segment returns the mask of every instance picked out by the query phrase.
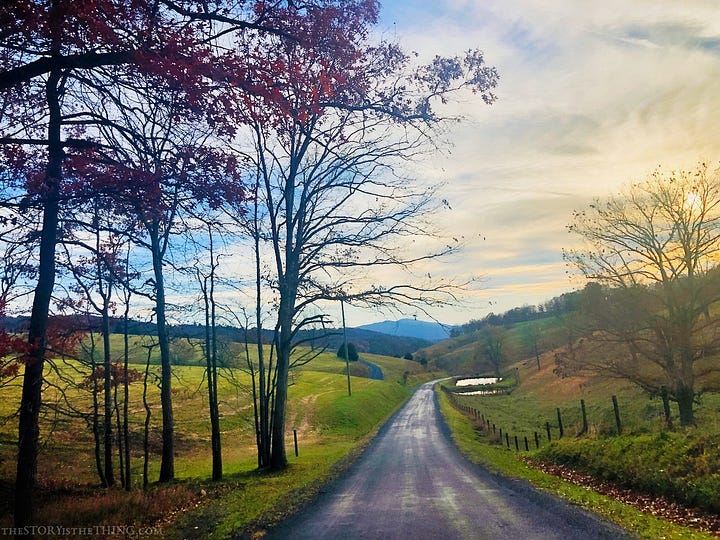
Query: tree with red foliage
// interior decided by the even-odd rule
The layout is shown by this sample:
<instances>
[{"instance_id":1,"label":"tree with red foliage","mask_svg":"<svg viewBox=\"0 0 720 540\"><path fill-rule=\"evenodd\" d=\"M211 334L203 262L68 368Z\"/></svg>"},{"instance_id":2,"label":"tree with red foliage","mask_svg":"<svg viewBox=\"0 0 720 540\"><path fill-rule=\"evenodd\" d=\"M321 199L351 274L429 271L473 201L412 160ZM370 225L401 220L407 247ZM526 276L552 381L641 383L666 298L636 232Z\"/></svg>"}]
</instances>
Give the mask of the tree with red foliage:
<instances>
[{"instance_id":1,"label":"tree with red foliage","mask_svg":"<svg viewBox=\"0 0 720 540\"><path fill-rule=\"evenodd\" d=\"M142 373L135 369L131 369L119 362L111 362L108 369L107 365L98 366L82 382L95 396L101 391L107 394L109 385L112 391L111 410L116 419L116 427L118 434L118 439L121 479L122 485L129 490L132 484L130 476L130 466L129 462L130 456L129 447L130 443L128 435L125 429L124 419L121 419L120 405L118 401L118 388L123 387L125 396L125 402L127 402L128 388L130 384L143 379ZM107 482L107 476L104 468L100 468L99 449L96 449L96 460L98 464L98 471L102 481ZM98 412L96 406L93 411L93 424L97 423ZM106 413L104 422L112 422L112 417L108 418ZM99 447L99 438L96 434L96 447ZM109 447L105 441L104 448Z\"/></svg>"},{"instance_id":2,"label":"tree with red foliage","mask_svg":"<svg viewBox=\"0 0 720 540\"><path fill-rule=\"evenodd\" d=\"M163 86L182 90L188 103L201 109L215 102L207 99L215 71L232 57L219 58L212 38L227 39L230 33L249 29L284 32L272 27L274 20L264 2L97 0L91 5L73 0L7 0L0 5L0 90L4 106L0 120L0 143L16 145L38 145L39 151L26 151L15 147L5 153L15 155L10 165L29 164L34 173L25 186L22 208L34 207L41 215L38 280L35 288L28 335L32 348L26 356L20 412L15 516L15 525L20 526L31 524L39 437L38 419L41 403L43 369L47 340L49 306L55 279L55 250L59 231L59 209L67 203L63 168L76 149L95 147L95 141L77 139L67 123L81 95L102 95L112 99L112 72L117 69L156 76ZM163 481L172 478L173 471L169 467L162 475Z\"/></svg>"},{"instance_id":3,"label":"tree with red foliage","mask_svg":"<svg viewBox=\"0 0 720 540\"><path fill-rule=\"evenodd\" d=\"M28 345L26 339L8 333L5 329L0 328L0 387L17 377L20 371L20 365L18 358L26 354ZM0 317L4 317L4 305L0 304Z\"/></svg>"},{"instance_id":4,"label":"tree with red foliage","mask_svg":"<svg viewBox=\"0 0 720 540\"><path fill-rule=\"evenodd\" d=\"M31 263L32 249L22 243L17 236L17 219L13 225L12 220L4 218L0 220L2 244L4 248L0 260L0 386L7 384L16 378L20 372L21 365L19 361L28 351L28 343L19 331L9 332L5 325L6 309L9 304L21 301L26 296L27 291L22 282L33 277L35 269Z\"/></svg>"},{"instance_id":5,"label":"tree with red foliage","mask_svg":"<svg viewBox=\"0 0 720 540\"><path fill-rule=\"evenodd\" d=\"M143 374L133 368L126 373L123 365L118 362L111 362L109 370L102 366L98 366L95 371L85 378L84 383L87 387L92 388L93 386L98 387L104 386L104 382L107 377L111 382L112 388L117 388L126 382L130 383L142 380ZM106 371L109 372L109 376L106 377Z\"/></svg>"},{"instance_id":6,"label":"tree with red foliage","mask_svg":"<svg viewBox=\"0 0 720 540\"><path fill-rule=\"evenodd\" d=\"M237 204L243 197L239 175L240 165L235 155L227 153L211 142L210 129L177 92L158 90L151 77L143 83L137 78L117 85L120 91L116 106L118 116L111 122L103 121L111 111L103 111L103 104L97 103L93 109L101 112L97 126L103 140L109 143L102 150L102 161L88 162L77 177L75 191L102 198L117 214L132 220L137 225L129 236L134 244L148 250L152 263L152 278L147 282L150 287L148 295L153 302L161 364L161 403L163 419L162 437L163 443L160 478L162 482L174 477L174 429L172 399L172 372L170 342L167 320L165 270L172 238L182 230L184 218L205 208L214 209L228 200ZM97 117L93 114L76 116L84 122L95 122ZM131 110L122 105L135 99Z\"/></svg>"}]
</instances>

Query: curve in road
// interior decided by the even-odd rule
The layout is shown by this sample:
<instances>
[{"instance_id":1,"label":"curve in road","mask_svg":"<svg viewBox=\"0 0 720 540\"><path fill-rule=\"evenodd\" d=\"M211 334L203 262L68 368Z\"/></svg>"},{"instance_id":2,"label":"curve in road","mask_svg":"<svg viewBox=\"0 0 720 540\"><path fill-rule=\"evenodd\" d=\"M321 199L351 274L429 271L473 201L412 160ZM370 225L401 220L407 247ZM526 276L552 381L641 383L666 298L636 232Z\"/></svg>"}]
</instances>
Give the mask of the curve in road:
<instances>
[{"instance_id":1,"label":"curve in road","mask_svg":"<svg viewBox=\"0 0 720 540\"><path fill-rule=\"evenodd\" d=\"M505 539L614 539L631 537L626 531L552 495L535 490L528 483L495 475L465 459L450 440L447 428L439 413L432 382L418 389L408 402L384 427L373 442L343 477L333 483L312 504L268 532L267 539Z\"/></svg>"},{"instance_id":2,"label":"curve in road","mask_svg":"<svg viewBox=\"0 0 720 540\"><path fill-rule=\"evenodd\" d=\"M360 359L360 362L365 365L369 368L369 378L373 380L384 380L384 375L381 367L373 363L363 359Z\"/></svg>"}]
</instances>

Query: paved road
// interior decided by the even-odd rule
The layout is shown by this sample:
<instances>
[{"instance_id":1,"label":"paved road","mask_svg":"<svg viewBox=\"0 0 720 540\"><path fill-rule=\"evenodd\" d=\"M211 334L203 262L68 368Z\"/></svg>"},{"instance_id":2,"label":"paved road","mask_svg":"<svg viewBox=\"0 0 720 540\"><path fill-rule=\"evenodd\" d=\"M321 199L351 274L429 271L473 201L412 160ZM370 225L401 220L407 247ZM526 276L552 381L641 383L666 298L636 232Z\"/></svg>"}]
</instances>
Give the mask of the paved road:
<instances>
[{"instance_id":1,"label":"paved road","mask_svg":"<svg viewBox=\"0 0 720 540\"><path fill-rule=\"evenodd\" d=\"M408 402L382 430L371 445L343 477L335 482L308 507L282 523L268 534L267 539L506 539L613 539L629 537L627 533L560 499L534 490L527 483L496 476L466 460L449 440L447 430L437 410L432 385L428 383L420 388Z\"/></svg>"},{"instance_id":2,"label":"paved road","mask_svg":"<svg viewBox=\"0 0 720 540\"><path fill-rule=\"evenodd\" d=\"M373 380L384 380L384 375L382 370L379 366L364 359L360 359L360 362L365 365L369 367L369 378Z\"/></svg>"}]
</instances>

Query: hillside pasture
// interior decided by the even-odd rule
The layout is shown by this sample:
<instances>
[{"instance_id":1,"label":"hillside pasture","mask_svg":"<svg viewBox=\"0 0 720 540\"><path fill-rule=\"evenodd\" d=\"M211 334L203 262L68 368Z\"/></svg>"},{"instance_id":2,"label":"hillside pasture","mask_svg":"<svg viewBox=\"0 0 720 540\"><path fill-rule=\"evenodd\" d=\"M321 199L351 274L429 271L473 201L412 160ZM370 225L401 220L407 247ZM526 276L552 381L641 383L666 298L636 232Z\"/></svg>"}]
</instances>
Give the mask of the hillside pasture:
<instances>
[{"instance_id":1,"label":"hillside pasture","mask_svg":"<svg viewBox=\"0 0 720 540\"><path fill-rule=\"evenodd\" d=\"M493 368L492 364L483 354L484 343L482 329L454 337L434 344L419 351L415 356L427 359L429 368L446 371L454 375L473 375L491 372ZM505 329L502 352L505 360L502 369L515 362L532 356L528 335L531 327L536 327L539 336L537 345L541 353L550 351L567 342L567 331L562 317L547 317L514 324Z\"/></svg>"},{"instance_id":2,"label":"hillside pasture","mask_svg":"<svg viewBox=\"0 0 720 540\"><path fill-rule=\"evenodd\" d=\"M697 405L696 426L684 428L677 426L677 407L671 407L675 422L673 431L666 428L662 399L652 398L628 381L597 376L559 377L554 371L553 352L542 355L539 371L534 357L515 363L521 384L509 394L488 396L456 396L455 401L467 410L465 420L451 427L459 432L455 436L466 437L467 453L507 474L523 476L566 493L575 493L574 488L562 487L529 470L522 460L528 458L541 463L562 465L624 488L631 489L650 497L664 497L669 503L701 508L698 512L717 513L720 506L718 483L720 464L716 451L720 430L720 394L706 392ZM636 511L613 509L615 503L595 495L580 499L639 533L641 537L654 538L664 528L669 531L668 538L706 538L706 534L690 529L666 525ZM619 435L611 396L617 396L622 431ZM585 402L588 425L588 432L583 434L581 399ZM561 414L565 436L559 439L558 408ZM466 420L470 424L473 435L462 435ZM534 439L537 432L541 448L536 451ZM548 442L546 428L549 423L552 440ZM524 450L525 437L529 441L530 453ZM441 383L452 391L452 381ZM515 436L519 441L519 452L515 447ZM488 420L495 431L487 429ZM479 427L485 419L485 429ZM480 418L475 420L475 410Z\"/></svg>"},{"instance_id":3,"label":"hillside pasture","mask_svg":"<svg viewBox=\"0 0 720 540\"><path fill-rule=\"evenodd\" d=\"M228 537L256 520L273 521L275 502L286 499L291 492L305 493L317 489L341 459L359 445L405 400L410 391L394 376L382 382L351 375L352 396L347 395L346 363L327 351L309 363L291 372L286 439L290 468L283 474L258 473L250 374L238 368L220 369L219 392L224 471L224 480L218 484L209 482L212 469L208 402L204 367L184 364L173 368L173 399L176 439L176 482L169 485L154 485L159 473L161 442L159 391L157 384L160 368L151 361L147 400L152 412L149 425L149 490L141 490L142 457L145 411L142 401L142 381L130 384L130 428L133 488L128 494L118 488L100 489L94 458L92 428L87 416L92 407L92 393L83 382L90 369L76 360L55 360L48 364L41 429L41 449L38 461L39 495L38 522L75 526L111 524L158 525L171 537L196 536L197 515L213 514L212 536ZM10 526L17 431L15 415L21 390L17 384L0 388L0 482L0 527ZM141 337L133 338L133 369L144 372L147 350ZM390 374L402 373L413 367L400 360L372 356ZM294 454L293 429L298 435L299 457ZM368 369L353 361L352 374ZM122 344L117 335L113 336L113 348ZM287 511L293 503L280 505Z\"/></svg>"}]
</instances>

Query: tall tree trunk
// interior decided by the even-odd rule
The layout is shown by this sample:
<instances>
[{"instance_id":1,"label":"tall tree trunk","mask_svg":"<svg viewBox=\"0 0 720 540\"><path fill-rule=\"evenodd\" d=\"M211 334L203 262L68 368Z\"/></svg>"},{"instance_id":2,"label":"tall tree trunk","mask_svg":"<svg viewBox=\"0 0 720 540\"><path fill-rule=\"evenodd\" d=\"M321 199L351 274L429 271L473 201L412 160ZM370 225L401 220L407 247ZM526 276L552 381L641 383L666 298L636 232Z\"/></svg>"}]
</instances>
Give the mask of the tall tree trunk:
<instances>
[{"instance_id":1,"label":"tall tree trunk","mask_svg":"<svg viewBox=\"0 0 720 540\"><path fill-rule=\"evenodd\" d=\"M253 230L256 280L256 302L255 306L256 340L258 359L258 392L256 409L259 409L259 422L257 438L258 462L259 469L270 466L270 424L269 393L267 387L267 368L265 362L262 334L263 330L262 317L262 280L260 246L260 236L258 212L258 184L255 183L254 200ZM251 362L249 355L247 362ZM253 376L253 386L255 381Z\"/></svg>"},{"instance_id":2,"label":"tall tree trunk","mask_svg":"<svg viewBox=\"0 0 720 540\"><path fill-rule=\"evenodd\" d=\"M222 454L218 396L217 370L218 354L216 317L216 303L214 298L215 276L215 264L212 243L212 234L211 236L211 266L209 299L210 303L211 341L211 361L209 370L212 374L212 381L208 380L212 387L213 400L211 404L211 431L213 463L212 468L212 476L213 480L222 480Z\"/></svg>"},{"instance_id":3,"label":"tall tree trunk","mask_svg":"<svg viewBox=\"0 0 720 540\"><path fill-rule=\"evenodd\" d=\"M110 329L108 297L103 299L102 321L103 355L104 377L104 430L103 434L104 448L104 473L107 485L111 486L115 485L113 466L113 413L111 359L110 342ZM103 286L101 281L100 286Z\"/></svg>"},{"instance_id":4,"label":"tall tree trunk","mask_svg":"<svg viewBox=\"0 0 720 540\"><path fill-rule=\"evenodd\" d=\"M124 462L124 446L122 426L122 422L118 397L118 390L119 382L116 381L116 383L113 387L113 413L115 417L115 423L117 431L117 440L118 456L121 485L124 489L127 486Z\"/></svg>"},{"instance_id":5,"label":"tall tree trunk","mask_svg":"<svg viewBox=\"0 0 720 540\"><path fill-rule=\"evenodd\" d=\"M692 387L680 381L676 384L675 391L675 396L678 404L679 414L679 421L682 426L687 426L692 425L695 423L693 410L695 393Z\"/></svg>"},{"instance_id":6,"label":"tall tree trunk","mask_svg":"<svg viewBox=\"0 0 720 540\"><path fill-rule=\"evenodd\" d=\"M262 467L261 454L260 422L258 396L257 381L257 371L251 358L248 330L248 322L247 319L244 328L244 347L248 371L251 377L251 394L253 406L253 412L256 441L258 469Z\"/></svg>"},{"instance_id":7,"label":"tall tree trunk","mask_svg":"<svg viewBox=\"0 0 720 540\"><path fill-rule=\"evenodd\" d=\"M165 299L162 252L160 245L159 224L156 220L149 229L152 250L152 258L155 283L155 304L157 331L161 360L161 398L162 420L162 449L161 464L159 482L167 482L174 479L174 423L172 403L172 375L171 358L169 344L169 336L166 319L166 304Z\"/></svg>"},{"instance_id":8,"label":"tall tree trunk","mask_svg":"<svg viewBox=\"0 0 720 540\"><path fill-rule=\"evenodd\" d=\"M687 426L695 424L694 411L695 390L694 392L695 375L693 367L694 360L693 355L693 348L690 342L692 334L692 329L690 324L686 324L684 328L680 331L679 350L679 372L676 376L675 393L679 410L679 421L682 426Z\"/></svg>"},{"instance_id":9,"label":"tall tree trunk","mask_svg":"<svg viewBox=\"0 0 720 540\"><path fill-rule=\"evenodd\" d=\"M125 487L127 491L130 491L132 486L131 474L130 451L129 420L129 320L130 298L130 293L128 288L125 305L125 309L123 317L124 373L123 420L123 425L122 427L125 444L124 448L125 456L125 474L126 482ZM126 265L126 277L128 274L128 269Z\"/></svg>"},{"instance_id":10,"label":"tall tree trunk","mask_svg":"<svg viewBox=\"0 0 720 540\"><path fill-rule=\"evenodd\" d=\"M205 314L205 354L210 421L211 425L212 471L212 480L222 480L222 458L217 387L217 346L216 309L214 297L215 262L212 229L208 226L210 246L210 276L203 277L199 269L197 272L203 295Z\"/></svg>"},{"instance_id":11,"label":"tall tree trunk","mask_svg":"<svg viewBox=\"0 0 720 540\"><path fill-rule=\"evenodd\" d=\"M285 445L285 420L288 392L289 369L291 348L291 339L293 312L291 308L294 303L295 294L290 294L288 301L281 301L279 312L279 334L277 342L277 361L274 400L272 411L271 444L270 469L279 470L287 467L287 459Z\"/></svg>"},{"instance_id":12,"label":"tall tree trunk","mask_svg":"<svg viewBox=\"0 0 720 540\"><path fill-rule=\"evenodd\" d=\"M61 140L60 71L55 69L50 72L46 85L46 99L49 113L48 132L48 159L43 198L43 220L41 232L38 273L38 281L35 289L28 333L31 350L26 359L19 416L17 469L14 520L16 527L24 527L32 524L36 483L37 461L39 438L39 415L42 399L42 388L49 310L55 279L55 253L57 240L59 216L59 190L62 172L63 150Z\"/></svg>"},{"instance_id":13,"label":"tall tree trunk","mask_svg":"<svg viewBox=\"0 0 720 540\"><path fill-rule=\"evenodd\" d=\"M104 456L104 470L105 484L109 487L115 485L113 465L113 413L110 332L110 319L109 315L110 297L112 293L112 288L110 282L106 282L104 275L106 270L100 228L99 209L96 202L94 210L93 223L95 234L95 266L98 291L103 302L100 309L101 319L101 333L103 344L103 365L104 419L103 434Z\"/></svg>"},{"instance_id":14,"label":"tall tree trunk","mask_svg":"<svg viewBox=\"0 0 720 540\"><path fill-rule=\"evenodd\" d=\"M145 410L144 430L143 441L143 476L142 481L144 490L147 489L149 482L148 474L149 464L149 437L151 416L152 412L147 398L148 396L148 382L150 367L150 361L152 353L152 347L148 347L145 370L143 380L143 391L142 396L143 406Z\"/></svg>"},{"instance_id":15,"label":"tall tree trunk","mask_svg":"<svg viewBox=\"0 0 720 540\"><path fill-rule=\"evenodd\" d=\"M287 460L284 437L285 433L285 416L287 400L289 355L284 351L284 347L278 347L277 384L275 390L274 406L272 410L271 453L269 466L271 470L279 470L284 469L287 465Z\"/></svg>"},{"instance_id":16,"label":"tall tree trunk","mask_svg":"<svg viewBox=\"0 0 720 540\"><path fill-rule=\"evenodd\" d=\"M99 424L98 382L96 378L97 372L95 337L92 330L89 334L90 344L90 368L92 387L92 428L94 444L94 453L96 469L102 486L107 488L107 484L102 465L101 442Z\"/></svg>"}]
</instances>

